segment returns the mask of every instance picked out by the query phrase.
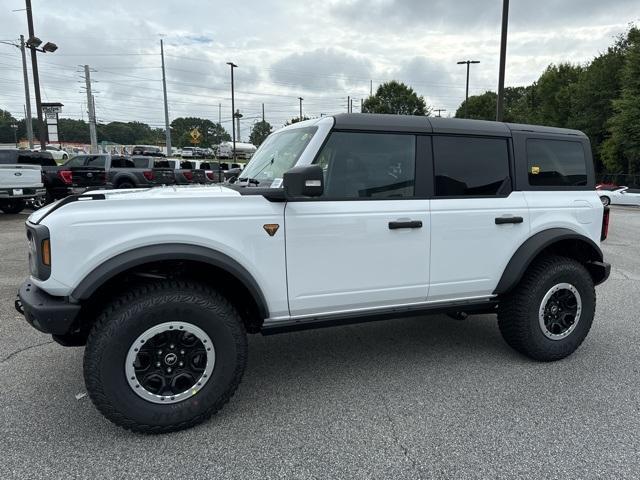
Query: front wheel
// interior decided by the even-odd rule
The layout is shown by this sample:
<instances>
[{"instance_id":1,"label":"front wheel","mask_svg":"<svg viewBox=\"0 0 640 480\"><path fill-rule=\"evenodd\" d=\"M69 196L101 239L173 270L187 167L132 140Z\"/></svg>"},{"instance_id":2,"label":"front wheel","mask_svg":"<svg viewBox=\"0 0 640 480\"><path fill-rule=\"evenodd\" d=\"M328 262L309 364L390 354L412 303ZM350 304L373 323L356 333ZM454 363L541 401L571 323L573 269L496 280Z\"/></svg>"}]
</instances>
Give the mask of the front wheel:
<instances>
[{"instance_id":1,"label":"front wheel","mask_svg":"<svg viewBox=\"0 0 640 480\"><path fill-rule=\"evenodd\" d=\"M84 373L87 390L95 406L113 423L130 430L145 433L162 433L188 428L206 420L226 403L237 389L245 368L247 355L247 341L244 326L235 308L216 291L202 284L186 281L161 281L136 287L128 294L113 301L104 311L95 324L88 338L84 360Z\"/></svg>"},{"instance_id":2,"label":"front wheel","mask_svg":"<svg viewBox=\"0 0 640 480\"><path fill-rule=\"evenodd\" d=\"M131 189L135 188L135 185L132 183L128 181L126 181L119 183L117 186L118 189Z\"/></svg>"},{"instance_id":3,"label":"front wheel","mask_svg":"<svg viewBox=\"0 0 640 480\"><path fill-rule=\"evenodd\" d=\"M517 351L536 360L543 361L553 361L561 359L573 353L581 344L588 334L594 317L596 300L592 277L583 265L571 258L556 256L548 256L534 262L514 291L500 301L498 309L498 323L502 336L509 345Z\"/></svg>"},{"instance_id":4,"label":"front wheel","mask_svg":"<svg viewBox=\"0 0 640 480\"><path fill-rule=\"evenodd\" d=\"M600 198L603 205L604 206L609 206L610 204L610 198L606 196L601 196Z\"/></svg>"}]
</instances>

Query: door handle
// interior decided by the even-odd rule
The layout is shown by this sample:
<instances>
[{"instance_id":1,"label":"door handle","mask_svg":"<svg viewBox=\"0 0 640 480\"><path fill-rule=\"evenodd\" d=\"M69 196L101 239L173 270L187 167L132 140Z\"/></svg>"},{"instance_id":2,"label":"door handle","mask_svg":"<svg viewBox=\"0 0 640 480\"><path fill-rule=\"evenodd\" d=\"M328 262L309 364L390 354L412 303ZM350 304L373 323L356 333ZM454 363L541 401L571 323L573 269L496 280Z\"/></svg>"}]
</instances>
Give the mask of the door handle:
<instances>
[{"instance_id":1,"label":"door handle","mask_svg":"<svg viewBox=\"0 0 640 480\"><path fill-rule=\"evenodd\" d=\"M520 216L511 216L507 217L496 217L495 219L495 223L496 225L507 224L518 224L523 223L523 218Z\"/></svg>"},{"instance_id":2,"label":"door handle","mask_svg":"<svg viewBox=\"0 0 640 480\"><path fill-rule=\"evenodd\" d=\"M422 228L423 224L422 221L417 221L395 221L389 222L388 226L390 230L399 229L411 229Z\"/></svg>"}]
</instances>

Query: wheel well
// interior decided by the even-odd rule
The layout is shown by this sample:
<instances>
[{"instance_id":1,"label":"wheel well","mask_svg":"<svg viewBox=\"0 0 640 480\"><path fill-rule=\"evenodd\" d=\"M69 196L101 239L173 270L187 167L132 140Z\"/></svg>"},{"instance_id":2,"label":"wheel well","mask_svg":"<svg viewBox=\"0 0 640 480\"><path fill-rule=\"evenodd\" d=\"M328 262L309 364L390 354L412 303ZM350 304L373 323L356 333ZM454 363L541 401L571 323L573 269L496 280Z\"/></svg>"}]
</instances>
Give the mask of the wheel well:
<instances>
[{"instance_id":1,"label":"wheel well","mask_svg":"<svg viewBox=\"0 0 640 480\"><path fill-rule=\"evenodd\" d=\"M493 294L506 294L519 283L525 272L535 260L548 255L559 255L574 259L585 266L597 285L606 279L608 272L603 263L602 253L598 246L590 239L566 229L551 229L537 234L525 242L516 252L508 263Z\"/></svg>"},{"instance_id":2,"label":"wheel well","mask_svg":"<svg viewBox=\"0 0 640 480\"><path fill-rule=\"evenodd\" d=\"M136 284L152 282L159 279L189 279L204 283L220 291L234 306L238 311L248 332L253 333L259 332L263 321L259 306L251 292L244 283L235 276L222 268L208 263L191 260L166 260L141 264L119 273L108 280L93 292L90 297L82 301L82 309L79 315L74 335L85 340L95 320L107 303L116 296L126 293Z\"/></svg>"}]
</instances>

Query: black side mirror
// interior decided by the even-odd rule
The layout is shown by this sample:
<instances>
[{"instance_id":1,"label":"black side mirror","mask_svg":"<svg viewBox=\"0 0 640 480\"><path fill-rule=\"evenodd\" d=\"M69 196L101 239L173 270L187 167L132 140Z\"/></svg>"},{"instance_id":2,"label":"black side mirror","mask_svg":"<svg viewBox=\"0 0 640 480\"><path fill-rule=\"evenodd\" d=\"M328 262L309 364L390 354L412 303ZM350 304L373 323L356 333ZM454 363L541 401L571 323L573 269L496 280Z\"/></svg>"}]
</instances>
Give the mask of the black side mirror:
<instances>
[{"instance_id":1,"label":"black side mirror","mask_svg":"<svg viewBox=\"0 0 640 480\"><path fill-rule=\"evenodd\" d=\"M283 184L286 196L291 198L302 197L313 197L322 196L324 189L324 176L322 167L318 165L308 165L306 166L298 166L291 169L284 173L283 178Z\"/></svg>"}]
</instances>

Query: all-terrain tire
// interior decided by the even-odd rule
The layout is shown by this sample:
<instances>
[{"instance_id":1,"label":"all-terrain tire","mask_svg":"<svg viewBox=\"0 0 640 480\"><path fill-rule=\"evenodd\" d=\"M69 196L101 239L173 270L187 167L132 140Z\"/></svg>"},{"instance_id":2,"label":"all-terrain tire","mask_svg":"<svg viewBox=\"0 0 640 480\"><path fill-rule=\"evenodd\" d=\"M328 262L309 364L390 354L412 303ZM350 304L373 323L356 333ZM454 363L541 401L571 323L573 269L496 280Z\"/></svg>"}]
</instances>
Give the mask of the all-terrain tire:
<instances>
[{"instance_id":1,"label":"all-terrain tire","mask_svg":"<svg viewBox=\"0 0 640 480\"><path fill-rule=\"evenodd\" d=\"M607 196L601 196L600 198L603 205L604 206L609 206L611 202L609 197Z\"/></svg>"},{"instance_id":2,"label":"all-terrain tire","mask_svg":"<svg viewBox=\"0 0 640 480\"><path fill-rule=\"evenodd\" d=\"M535 360L542 361L555 361L566 357L574 352L582 343L590 330L595 312L596 299L593 279L585 267L574 259L555 255L544 257L532 263L515 289L500 301L498 309L498 326L505 341L515 350ZM560 284L568 284L574 287L580 295L582 305L579 319L572 331L565 338L551 339L546 336L540 323L539 312L545 295L555 286Z\"/></svg>"},{"instance_id":3,"label":"all-terrain tire","mask_svg":"<svg viewBox=\"0 0 640 480\"><path fill-rule=\"evenodd\" d=\"M192 281L162 280L136 286L126 294L115 299L108 304L94 324L88 338L84 356L84 377L89 396L99 411L115 424L132 431L144 433L163 433L189 428L208 419L230 400L240 382L247 362L247 338L243 323L235 308L217 291L205 285ZM214 366L209 378L197 393L177 403L165 404L154 403L138 395L129 383L125 371L126 357L132 345L141 334L154 326L173 321L186 322L203 330L213 343L215 356Z\"/></svg>"},{"instance_id":4,"label":"all-terrain tire","mask_svg":"<svg viewBox=\"0 0 640 480\"><path fill-rule=\"evenodd\" d=\"M125 181L118 183L116 188L119 189L131 189L135 188L135 185L129 181Z\"/></svg>"}]
</instances>

